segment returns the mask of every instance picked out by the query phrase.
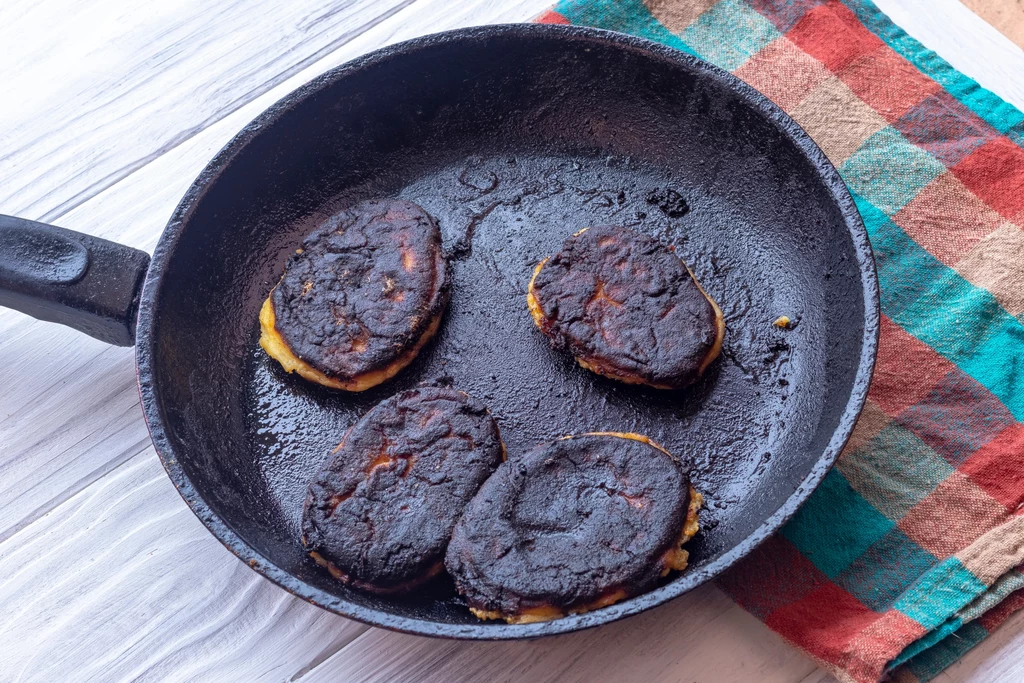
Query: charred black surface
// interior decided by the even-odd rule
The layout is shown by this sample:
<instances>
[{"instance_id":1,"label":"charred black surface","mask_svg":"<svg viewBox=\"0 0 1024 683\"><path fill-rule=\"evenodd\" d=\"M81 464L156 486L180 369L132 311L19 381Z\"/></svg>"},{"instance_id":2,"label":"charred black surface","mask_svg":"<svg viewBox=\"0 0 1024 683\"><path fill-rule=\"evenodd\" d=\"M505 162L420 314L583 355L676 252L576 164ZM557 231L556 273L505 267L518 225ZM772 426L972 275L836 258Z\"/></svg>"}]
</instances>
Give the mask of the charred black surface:
<instances>
[{"instance_id":1,"label":"charred black surface","mask_svg":"<svg viewBox=\"0 0 1024 683\"><path fill-rule=\"evenodd\" d=\"M353 426L327 464L310 485L302 519L303 541L308 551L317 553L362 588L385 591L401 590L427 577L442 561L451 531L464 506L502 460L502 447L497 426L482 402L460 391L437 387L424 387L402 392L378 405Z\"/></svg>"},{"instance_id":2,"label":"charred black surface","mask_svg":"<svg viewBox=\"0 0 1024 683\"><path fill-rule=\"evenodd\" d=\"M301 250L289 258L283 277L272 293L277 330L295 355L330 378L350 379L388 366L408 352L424 334L432 321L441 313L448 300L448 270L436 221L415 203L401 200L366 200L331 217L303 240Z\"/></svg>"},{"instance_id":3,"label":"charred black surface","mask_svg":"<svg viewBox=\"0 0 1024 683\"><path fill-rule=\"evenodd\" d=\"M620 227L604 226L591 228L565 241L562 250L543 265L532 285L532 293L544 314L538 325L549 336L555 348L566 349L600 373L621 378L633 378L645 384L675 388L686 386L696 379L717 338L716 311L676 254L651 236Z\"/></svg>"},{"instance_id":4,"label":"charred black surface","mask_svg":"<svg viewBox=\"0 0 1024 683\"><path fill-rule=\"evenodd\" d=\"M679 218L687 214L690 209L688 204L680 193L670 188L660 188L650 191L646 197L647 203L658 207L664 214L670 218Z\"/></svg>"},{"instance_id":5,"label":"charred black surface","mask_svg":"<svg viewBox=\"0 0 1024 683\"><path fill-rule=\"evenodd\" d=\"M501 466L468 505L453 534L445 562L470 607L512 616L534 607L553 606L566 611L590 604L618 589L635 596L657 584L664 566L658 561L678 540L685 521L689 497L688 478L678 461L660 449L641 441L608 435L583 435L539 446L525 456Z\"/></svg>"}]
</instances>

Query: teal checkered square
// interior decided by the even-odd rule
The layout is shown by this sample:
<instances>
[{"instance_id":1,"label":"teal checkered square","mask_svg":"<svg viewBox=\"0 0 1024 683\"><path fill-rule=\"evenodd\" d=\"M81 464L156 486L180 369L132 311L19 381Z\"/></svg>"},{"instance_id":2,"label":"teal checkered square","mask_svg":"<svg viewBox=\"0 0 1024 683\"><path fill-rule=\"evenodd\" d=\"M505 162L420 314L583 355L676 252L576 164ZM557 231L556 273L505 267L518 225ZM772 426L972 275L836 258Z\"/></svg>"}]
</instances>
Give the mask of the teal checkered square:
<instances>
[{"instance_id":1,"label":"teal checkered square","mask_svg":"<svg viewBox=\"0 0 1024 683\"><path fill-rule=\"evenodd\" d=\"M953 634L912 658L907 665L908 673L920 681L929 681L938 676L947 668L959 660L971 649L981 642L988 635L988 631L978 623L968 623L960 628Z\"/></svg>"},{"instance_id":2,"label":"teal checkered square","mask_svg":"<svg viewBox=\"0 0 1024 683\"><path fill-rule=\"evenodd\" d=\"M852 190L889 216L893 216L908 203L928 184L946 170L944 165L922 149L910 143L893 126L887 126L867 139L857 151L839 169L843 178Z\"/></svg>"},{"instance_id":3,"label":"teal checkered square","mask_svg":"<svg viewBox=\"0 0 1024 683\"><path fill-rule=\"evenodd\" d=\"M937 627L955 614L968 603L986 590L986 586L981 582L953 556L934 568L922 577L920 581L902 595L893 607L930 630Z\"/></svg>"},{"instance_id":4,"label":"teal checkered square","mask_svg":"<svg viewBox=\"0 0 1024 683\"><path fill-rule=\"evenodd\" d=\"M859 557L895 527L894 523L881 514L857 493L837 470L831 470L822 483L793 518L780 532L788 540L823 573L834 580ZM822 533L822 529L829 529L827 534Z\"/></svg>"},{"instance_id":5,"label":"teal checkered square","mask_svg":"<svg viewBox=\"0 0 1024 683\"><path fill-rule=\"evenodd\" d=\"M724 69L731 71L739 67L752 56L781 35L767 19L744 3L733 0L723 0L704 13L680 35L681 39L703 58ZM722 40L722 35L729 35L731 40Z\"/></svg>"}]
</instances>

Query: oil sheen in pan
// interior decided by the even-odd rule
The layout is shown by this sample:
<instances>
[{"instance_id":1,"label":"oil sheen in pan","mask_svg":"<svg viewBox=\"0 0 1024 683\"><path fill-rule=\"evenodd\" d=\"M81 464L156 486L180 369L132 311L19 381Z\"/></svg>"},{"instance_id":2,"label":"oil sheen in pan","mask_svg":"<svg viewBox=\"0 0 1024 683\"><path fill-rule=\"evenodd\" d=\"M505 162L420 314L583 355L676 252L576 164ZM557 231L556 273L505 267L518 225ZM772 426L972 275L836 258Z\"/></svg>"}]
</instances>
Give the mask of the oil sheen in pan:
<instances>
[{"instance_id":1,"label":"oil sheen in pan","mask_svg":"<svg viewBox=\"0 0 1024 683\"><path fill-rule=\"evenodd\" d=\"M803 359L800 349L823 344L823 329L804 319L791 331L770 324L782 314L800 320L799 299L813 296L786 263L787 252L816 246L785 244L765 226L748 225L727 196L707 197L677 174L624 157L589 156L561 157L496 154L488 156L463 156L440 168L408 170L413 179L400 186L369 185L337 199L337 205L292 228L296 242L334 209L371 196L396 196L416 202L438 219L446 248L454 254L452 299L437 338L425 347L419 359L395 379L356 396L334 392L285 374L257 347L258 326L253 322L246 414L256 438L248 445L265 475L274 515L286 520L299 554L299 523L307 482L328 456L340 434L379 401L423 381L444 380L484 401L497 419L510 457L568 433L616 431L643 433L691 462L693 485L705 495L700 534L690 543L692 569L716 553L714 527L742 520L745 496L764 472L782 459L794 432L786 428L801 399L794 390L802 375L822 372ZM568 355L555 352L532 322L524 297L531 273L541 258L557 251L567 235L592 224L620 224L643 230L674 246L724 312L727 328L722 354L696 384L678 393L623 385L582 370ZM457 599L450 583L441 582L434 591L412 598L423 616L442 614L441 603ZM689 204L690 212L664 211L656 200L668 188L679 192ZM332 580L310 563L302 577L332 591Z\"/></svg>"}]
</instances>

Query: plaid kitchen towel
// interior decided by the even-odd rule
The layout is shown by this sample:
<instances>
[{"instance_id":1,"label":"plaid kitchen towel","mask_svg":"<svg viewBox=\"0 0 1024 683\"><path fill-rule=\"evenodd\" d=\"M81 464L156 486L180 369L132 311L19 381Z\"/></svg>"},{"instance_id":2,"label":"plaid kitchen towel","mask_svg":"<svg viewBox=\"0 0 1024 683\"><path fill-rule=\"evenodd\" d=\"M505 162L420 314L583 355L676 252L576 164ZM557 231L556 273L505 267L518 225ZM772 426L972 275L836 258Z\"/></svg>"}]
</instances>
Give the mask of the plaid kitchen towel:
<instances>
[{"instance_id":1,"label":"plaid kitchen towel","mask_svg":"<svg viewBox=\"0 0 1024 683\"><path fill-rule=\"evenodd\" d=\"M741 605L844 681L926 681L957 660L1024 603L1024 383L1024 114L964 76L908 36L867 0L646 0L564 0L539 21L588 25L636 34L694 54L736 74L778 103L817 141L850 187L870 235L878 266L883 317L877 367L865 410L842 458L794 519L719 584Z\"/></svg>"}]
</instances>

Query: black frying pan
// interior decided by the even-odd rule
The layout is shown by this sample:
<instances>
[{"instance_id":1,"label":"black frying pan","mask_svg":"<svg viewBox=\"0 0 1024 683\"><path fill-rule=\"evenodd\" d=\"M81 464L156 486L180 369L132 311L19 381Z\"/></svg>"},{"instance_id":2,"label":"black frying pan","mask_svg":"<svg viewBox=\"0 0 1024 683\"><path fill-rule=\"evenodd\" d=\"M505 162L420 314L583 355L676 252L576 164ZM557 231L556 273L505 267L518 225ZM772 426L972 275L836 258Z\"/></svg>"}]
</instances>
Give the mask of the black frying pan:
<instances>
[{"instance_id":1,"label":"black frying pan","mask_svg":"<svg viewBox=\"0 0 1024 683\"><path fill-rule=\"evenodd\" d=\"M0 302L121 345L134 342L137 310L137 361L142 403L157 451L182 496L216 537L263 575L313 604L374 625L425 635L484 639L529 637L577 630L638 613L698 586L742 558L793 514L835 461L862 406L875 355L878 326L877 284L868 239L850 196L834 169L803 131L767 99L732 76L687 55L637 38L584 28L515 24L460 30L388 47L332 71L294 92L250 124L215 157L182 199L151 258L136 250L41 224L5 217L0 224ZM350 424L379 401L403 388L445 378L490 404L512 457L559 435L591 431L644 432L692 463L694 483L707 498L701 532L691 544L692 567L653 592L591 613L543 623L515 626L475 620L444 579L413 597L376 597L346 588L317 567L299 547L299 522L306 483ZM455 254L453 299L438 338L397 379L359 395L326 390L284 373L258 347L257 311L303 234L340 207L371 197L403 197L417 202L439 219L447 247ZM680 393L622 386L589 373L551 349L533 326L524 299L533 266L582 226L606 223L637 226L673 244L726 314L725 351L696 386ZM799 322L791 331L771 325L781 314Z\"/></svg>"}]
</instances>

